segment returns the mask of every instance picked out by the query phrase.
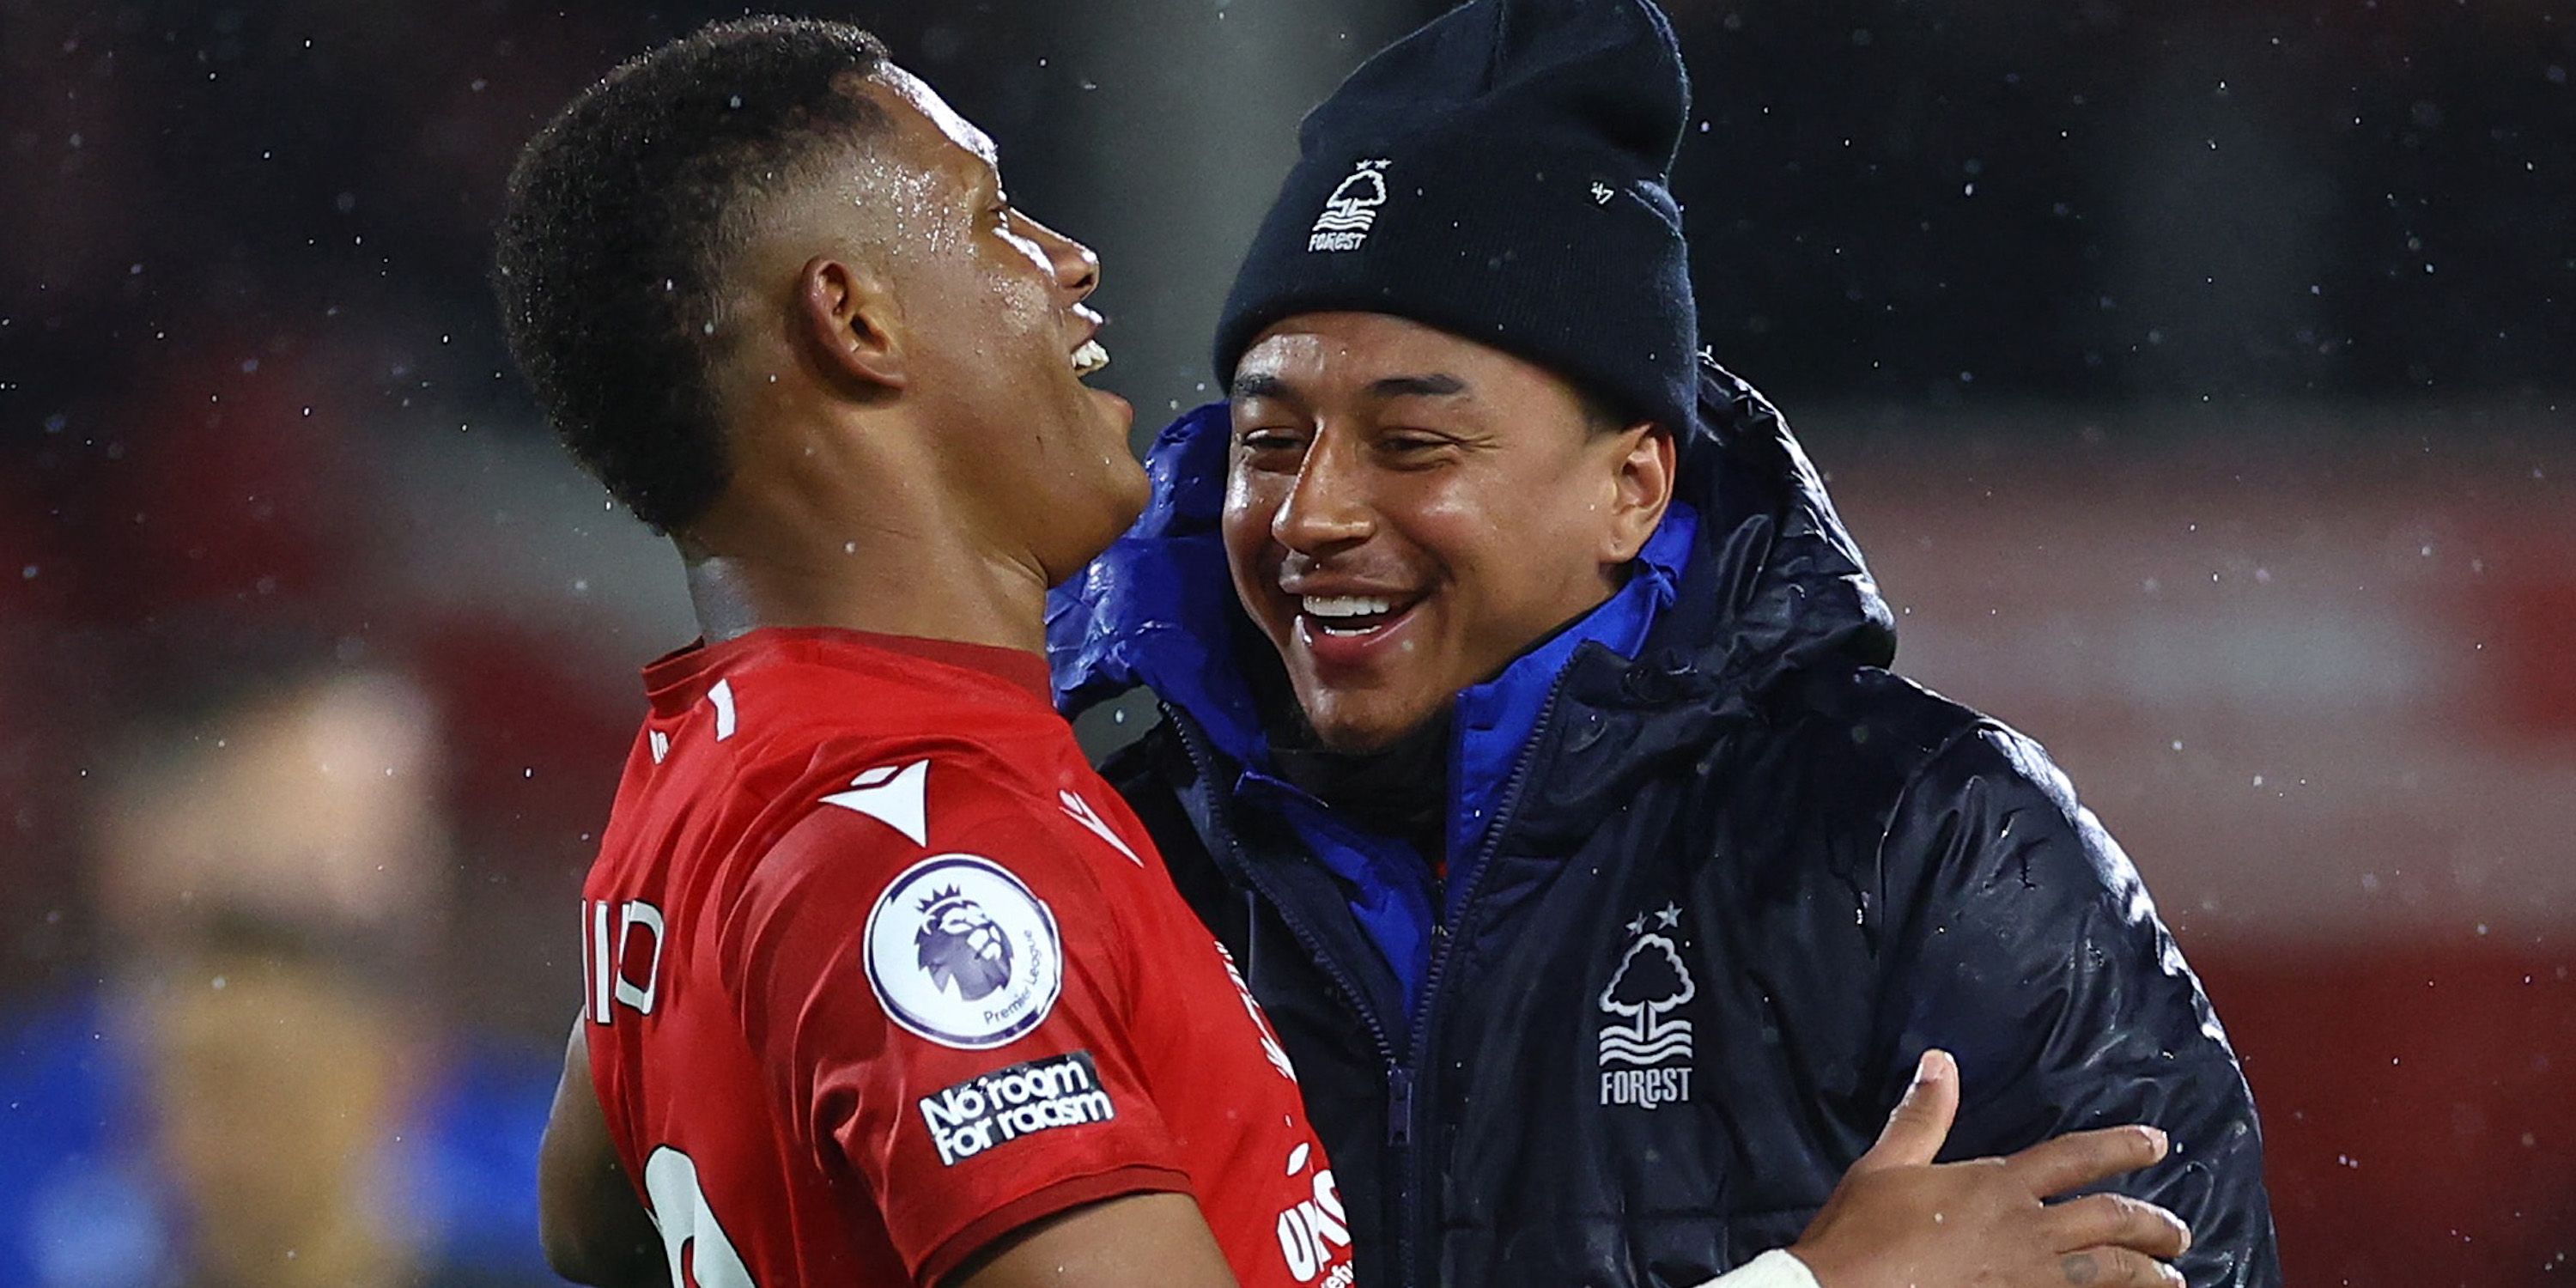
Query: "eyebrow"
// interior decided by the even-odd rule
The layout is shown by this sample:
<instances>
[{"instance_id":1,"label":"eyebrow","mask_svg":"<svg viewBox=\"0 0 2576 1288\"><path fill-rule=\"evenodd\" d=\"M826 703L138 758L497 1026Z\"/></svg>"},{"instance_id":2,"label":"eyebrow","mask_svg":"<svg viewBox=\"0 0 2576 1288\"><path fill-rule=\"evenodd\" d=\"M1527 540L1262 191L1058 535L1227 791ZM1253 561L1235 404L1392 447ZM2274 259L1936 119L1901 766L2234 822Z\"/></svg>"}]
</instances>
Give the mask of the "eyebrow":
<instances>
[{"instance_id":1,"label":"eyebrow","mask_svg":"<svg viewBox=\"0 0 2576 1288\"><path fill-rule=\"evenodd\" d=\"M1372 396L1381 399L1410 396L1437 397L1457 396L1467 392L1468 386L1461 378L1446 373L1392 376L1373 381L1368 390Z\"/></svg>"},{"instance_id":2,"label":"eyebrow","mask_svg":"<svg viewBox=\"0 0 2576 1288\"><path fill-rule=\"evenodd\" d=\"M1230 387L1229 396L1236 400L1267 398L1294 397L1294 388L1276 375L1264 372L1238 373Z\"/></svg>"},{"instance_id":3,"label":"eyebrow","mask_svg":"<svg viewBox=\"0 0 2576 1288\"><path fill-rule=\"evenodd\" d=\"M1367 388L1368 395L1380 400L1400 397L1450 397L1468 393L1468 383L1448 372L1386 377L1371 382ZM1230 397L1239 400L1266 398L1297 398L1297 389L1276 375L1264 371L1238 374L1230 389Z\"/></svg>"}]
</instances>

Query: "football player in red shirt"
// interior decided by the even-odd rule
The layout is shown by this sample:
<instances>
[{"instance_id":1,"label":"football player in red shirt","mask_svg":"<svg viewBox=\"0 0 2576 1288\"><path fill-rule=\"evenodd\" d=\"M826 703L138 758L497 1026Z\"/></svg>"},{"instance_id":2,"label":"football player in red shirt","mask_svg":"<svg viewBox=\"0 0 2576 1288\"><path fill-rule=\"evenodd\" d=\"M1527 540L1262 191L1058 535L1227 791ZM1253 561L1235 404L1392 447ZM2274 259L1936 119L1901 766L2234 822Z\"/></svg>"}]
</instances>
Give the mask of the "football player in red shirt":
<instances>
[{"instance_id":1,"label":"football player in red shirt","mask_svg":"<svg viewBox=\"0 0 2576 1288\"><path fill-rule=\"evenodd\" d=\"M588 1278L732 1288L930 1283L1346 1284L1350 1273L1339 1199L1283 1054L1213 938L1178 897L1125 804L1092 773L1048 696L1042 600L1134 520L1147 488L1126 440L1130 408L1080 379L1102 365L1093 254L1009 205L990 141L854 27L757 19L712 28L619 68L546 126L515 169L496 272L513 350L571 451L681 550L704 641L647 667L650 714L634 744L581 908L586 997L547 1149L546 1222L557 1263Z\"/></svg>"},{"instance_id":2,"label":"football player in red shirt","mask_svg":"<svg viewBox=\"0 0 2576 1288\"><path fill-rule=\"evenodd\" d=\"M580 907L584 998L543 1149L541 1210L550 1261L584 1283L725 1288L825 1285L1350 1285L1342 1205L1279 1045L1215 941L1173 890L1137 819L1091 771L1049 700L1041 621L1046 588L1075 574L1133 520L1147 492L1121 400L1080 383L1102 365L1092 253L1012 208L989 141L855 27L760 18L713 27L619 68L548 124L514 170L495 277L513 353L574 456L680 550L704 640L646 668L649 705ZM1929 1167L1956 1083L1933 1077L1803 1247L1834 1288L1925 1277L1926 1249L2039 1248L2014 1228L2048 1219L2029 1187L2084 1180L2147 1161L2145 1136L2092 1132L1982 1171ZM1728 1288L1815 1282L1786 1260L1726 1277Z\"/></svg>"}]
</instances>

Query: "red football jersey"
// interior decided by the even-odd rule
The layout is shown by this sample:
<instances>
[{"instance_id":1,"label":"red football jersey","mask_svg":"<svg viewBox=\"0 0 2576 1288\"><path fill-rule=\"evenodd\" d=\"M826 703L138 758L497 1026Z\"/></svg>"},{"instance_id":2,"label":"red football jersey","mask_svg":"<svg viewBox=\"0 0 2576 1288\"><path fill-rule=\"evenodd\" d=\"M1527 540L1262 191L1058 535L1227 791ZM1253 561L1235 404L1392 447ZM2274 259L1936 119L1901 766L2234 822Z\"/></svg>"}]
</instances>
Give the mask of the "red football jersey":
<instances>
[{"instance_id":1,"label":"red football jersey","mask_svg":"<svg viewBox=\"0 0 2576 1288\"><path fill-rule=\"evenodd\" d=\"M1068 727L1047 702L1044 661L1028 653L824 629L769 630L668 656L645 670L651 703L584 893L587 1038L597 1091L622 1157L655 1215L679 1282L709 1288L931 1284L1006 1231L1068 1207L1128 1192L1192 1194L1243 1285L1348 1284L1348 1238L1328 1163L1304 1115L1291 1066L1222 950L1177 894L1137 819L1087 765Z\"/></svg>"}]
</instances>

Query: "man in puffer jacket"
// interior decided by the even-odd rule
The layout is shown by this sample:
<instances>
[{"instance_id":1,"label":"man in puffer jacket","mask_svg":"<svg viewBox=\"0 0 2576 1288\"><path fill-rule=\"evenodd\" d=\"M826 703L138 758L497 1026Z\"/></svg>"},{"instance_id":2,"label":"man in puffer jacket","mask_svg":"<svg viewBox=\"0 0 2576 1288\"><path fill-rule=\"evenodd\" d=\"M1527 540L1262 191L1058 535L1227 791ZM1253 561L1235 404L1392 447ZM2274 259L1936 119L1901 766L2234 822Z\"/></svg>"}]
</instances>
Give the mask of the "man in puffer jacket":
<instances>
[{"instance_id":1,"label":"man in puffer jacket","mask_svg":"<svg viewBox=\"0 0 2576 1288\"><path fill-rule=\"evenodd\" d=\"M1056 684L1069 711L1146 684L1166 717L1107 766L1277 1026L1336 1168L1363 1285L1691 1285L1799 1238L1933 1046L1957 1053L1966 1100L1944 1157L2007 1153L2070 1130L2141 1121L2170 1134L2171 1156L2116 1186L2180 1214L2196 1237L2177 1264L2194 1288L2269 1288L2280 1283L2252 1099L2220 1025L2129 862L2032 740L1892 674L1893 620L1804 455L1771 405L1699 353L1679 217L1666 186L1688 99L1668 25L1644 0L1477 0L1378 55L1320 107L1226 305L1215 357L1232 399L1182 417L1151 449L1154 502L1141 523L1050 605Z\"/></svg>"}]
</instances>

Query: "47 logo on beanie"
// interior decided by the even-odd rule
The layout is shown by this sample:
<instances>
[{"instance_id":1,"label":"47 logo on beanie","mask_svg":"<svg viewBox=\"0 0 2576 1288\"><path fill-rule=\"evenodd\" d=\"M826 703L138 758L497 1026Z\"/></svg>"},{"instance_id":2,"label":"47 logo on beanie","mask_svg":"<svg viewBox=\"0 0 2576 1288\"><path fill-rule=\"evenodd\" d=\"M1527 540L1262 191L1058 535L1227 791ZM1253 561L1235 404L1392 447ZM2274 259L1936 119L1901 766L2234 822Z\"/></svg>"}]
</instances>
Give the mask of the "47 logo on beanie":
<instances>
[{"instance_id":1,"label":"47 logo on beanie","mask_svg":"<svg viewBox=\"0 0 2576 1288\"><path fill-rule=\"evenodd\" d=\"M1385 204L1389 195L1382 175L1391 162L1387 159L1363 160L1333 189L1311 229L1307 246L1308 252L1334 252L1358 249L1365 241L1377 215L1377 208Z\"/></svg>"}]
</instances>

